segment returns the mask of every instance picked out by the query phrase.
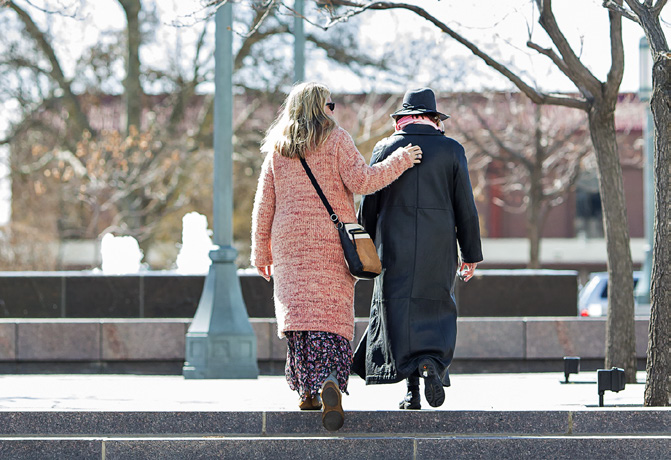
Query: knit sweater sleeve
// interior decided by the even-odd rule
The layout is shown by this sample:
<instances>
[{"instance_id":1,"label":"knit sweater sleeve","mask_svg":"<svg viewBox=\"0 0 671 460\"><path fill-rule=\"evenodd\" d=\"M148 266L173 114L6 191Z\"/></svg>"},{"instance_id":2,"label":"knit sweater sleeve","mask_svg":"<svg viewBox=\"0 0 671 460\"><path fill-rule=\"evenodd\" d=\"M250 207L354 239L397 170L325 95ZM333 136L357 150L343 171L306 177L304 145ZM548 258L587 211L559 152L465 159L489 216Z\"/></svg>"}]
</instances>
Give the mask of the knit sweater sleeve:
<instances>
[{"instance_id":1,"label":"knit sweater sleeve","mask_svg":"<svg viewBox=\"0 0 671 460\"><path fill-rule=\"evenodd\" d=\"M275 210L275 195L274 178L272 164L272 153L268 153L264 161L260 175L254 201L252 217L252 232L251 265L259 267L273 265L271 247L271 231Z\"/></svg>"},{"instance_id":2,"label":"knit sweater sleeve","mask_svg":"<svg viewBox=\"0 0 671 460\"><path fill-rule=\"evenodd\" d=\"M406 170L413 166L413 160L411 155L404 151L396 151L384 160L371 166L367 165L364 158L357 149L352 138L344 129L339 134L337 151L339 172L342 179L347 188L354 193L362 195L367 195L375 192L385 187L395 180Z\"/></svg>"}]
</instances>

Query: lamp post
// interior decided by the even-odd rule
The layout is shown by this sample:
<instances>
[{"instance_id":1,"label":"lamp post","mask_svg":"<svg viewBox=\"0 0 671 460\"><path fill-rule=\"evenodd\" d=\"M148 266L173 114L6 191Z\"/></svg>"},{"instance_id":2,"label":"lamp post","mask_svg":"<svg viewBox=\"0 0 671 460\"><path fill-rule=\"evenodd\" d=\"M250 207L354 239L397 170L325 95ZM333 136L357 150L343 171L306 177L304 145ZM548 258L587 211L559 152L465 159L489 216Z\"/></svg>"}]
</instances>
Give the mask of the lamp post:
<instances>
[{"instance_id":1,"label":"lamp post","mask_svg":"<svg viewBox=\"0 0 671 460\"><path fill-rule=\"evenodd\" d=\"M654 126L649 102L652 90L652 62L650 50L646 37L642 37L639 43L639 62L640 66L639 99L645 103L645 119L643 127L644 153L643 189L644 193L644 235L647 243L643 268L643 274L635 289L635 298L638 303L645 304L650 304L650 286L652 267L653 230L654 222L654 197L653 156L654 152L653 141Z\"/></svg>"},{"instance_id":2,"label":"lamp post","mask_svg":"<svg viewBox=\"0 0 671 460\"><path fill-rule=\"evenodd\" d=\"M304 23L303 19L304 11L304 0L294 0L294 7L295 12L294 21L294 83L302 82L305 78L305 44Z\"/></svg>"},{"instance_id":3,"label":"lamp post","mask_svg":"<svg viewBox=\"0 0 671 460\"><path fill-rule=\"evenodd\" d=\"M203 378L224 379L257 378L258 374L256 337L250 323L242 295L235 262L237 252L232 245L232 226L233 204L232 170L233 100L232 82L233 66L232 43L232 2L227 2L218 8L215 18L215 85L214 108L214 180L213 203L214 228L213 241L217 248L210 252L211 264L195 316L186 335L186 361L183 368L184 378Z\"/></svg>"}]
</instances>

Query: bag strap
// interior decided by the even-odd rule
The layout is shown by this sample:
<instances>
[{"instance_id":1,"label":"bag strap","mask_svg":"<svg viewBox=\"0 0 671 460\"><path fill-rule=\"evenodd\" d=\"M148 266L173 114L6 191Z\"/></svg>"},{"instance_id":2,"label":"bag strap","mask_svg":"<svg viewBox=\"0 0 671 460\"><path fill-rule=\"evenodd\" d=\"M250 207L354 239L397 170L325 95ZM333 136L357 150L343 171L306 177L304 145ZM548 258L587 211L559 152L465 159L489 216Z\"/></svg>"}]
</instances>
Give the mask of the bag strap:
<instances>
[{"instance_id":1,"label":"bag strap","mask_svg":"<svg viewBox=\"0 0 671 460\"><path fill-rule=\"evenodd\" d=\"M337 228L343 225L334 211L323 192L307 163L304 158L299 158L312 184L319 196L322 202L329 214L330 218Z\"/></svg>"}]
</instances>

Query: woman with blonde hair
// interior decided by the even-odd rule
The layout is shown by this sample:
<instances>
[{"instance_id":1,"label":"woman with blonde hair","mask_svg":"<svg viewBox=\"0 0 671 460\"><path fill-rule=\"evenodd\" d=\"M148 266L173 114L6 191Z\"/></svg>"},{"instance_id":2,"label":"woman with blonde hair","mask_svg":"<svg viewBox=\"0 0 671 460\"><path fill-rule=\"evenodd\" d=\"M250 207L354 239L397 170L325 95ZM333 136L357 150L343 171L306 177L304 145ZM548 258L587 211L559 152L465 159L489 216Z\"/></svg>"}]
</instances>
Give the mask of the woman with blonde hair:
<instances>
[{"instance_id":1,"label":"woman with blonde hair","mask_svg":"<svg viewBox=\"0 0 671 460\"><path fill-rule=\"evenodd\" d=\"M354 334L354 286L356 281L348 270L337 231L300 161L304 159L333 209L342 222L356 222L356 213L353 194L370 194L388 185L421 159L421 149L410 145L398 149L384 161L369 167L348 133L338 125L332 114L335 108L328 88L322 84L312 82L296 85L286 99L281 112L269 129L262 145L265 156L255 197L252 219L252 248L251 263L267 281L274 277L274 300L279 336L287 338L288 350L285 371L289 387L300 394L299 408L303 410L322 410L322 424L330 431L338 430L344 423L340 392L346 392L352 357L350 342Z\"/></svg>"}]
</instances>

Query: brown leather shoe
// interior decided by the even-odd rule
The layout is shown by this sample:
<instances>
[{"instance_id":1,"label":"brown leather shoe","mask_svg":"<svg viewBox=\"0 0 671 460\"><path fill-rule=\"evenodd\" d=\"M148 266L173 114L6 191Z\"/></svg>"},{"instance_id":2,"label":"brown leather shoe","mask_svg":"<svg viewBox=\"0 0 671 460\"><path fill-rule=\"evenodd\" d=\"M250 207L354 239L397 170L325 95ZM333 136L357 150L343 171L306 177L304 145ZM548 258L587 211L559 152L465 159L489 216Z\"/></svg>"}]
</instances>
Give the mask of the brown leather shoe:
<instances>
[{"instance_id":1,"label":"brown leather shoe","mask_svg":"<svg viewBox=\"0 0 671 460\"><path fill-rule=\"evenodd\" d=\"M327 378L322 387L322 392L321 396L323 404L322 421L323 426L329 431L337 431L344 425L344 412L342 408L342 396L337 381L332 375Z\"/></svg>"},{"instance_id":2,"label":"brown leather shoe","mask_svg":"<svg viewBox=\"0 0 671 460\"><path fill-rule=\"evenodd\" d=\"M320 410L322 407L322 403L321 399L319 395L314 395L312 396L308 396L306 400L299 403L300 410Z\"/></svg>"}]
</instances>

